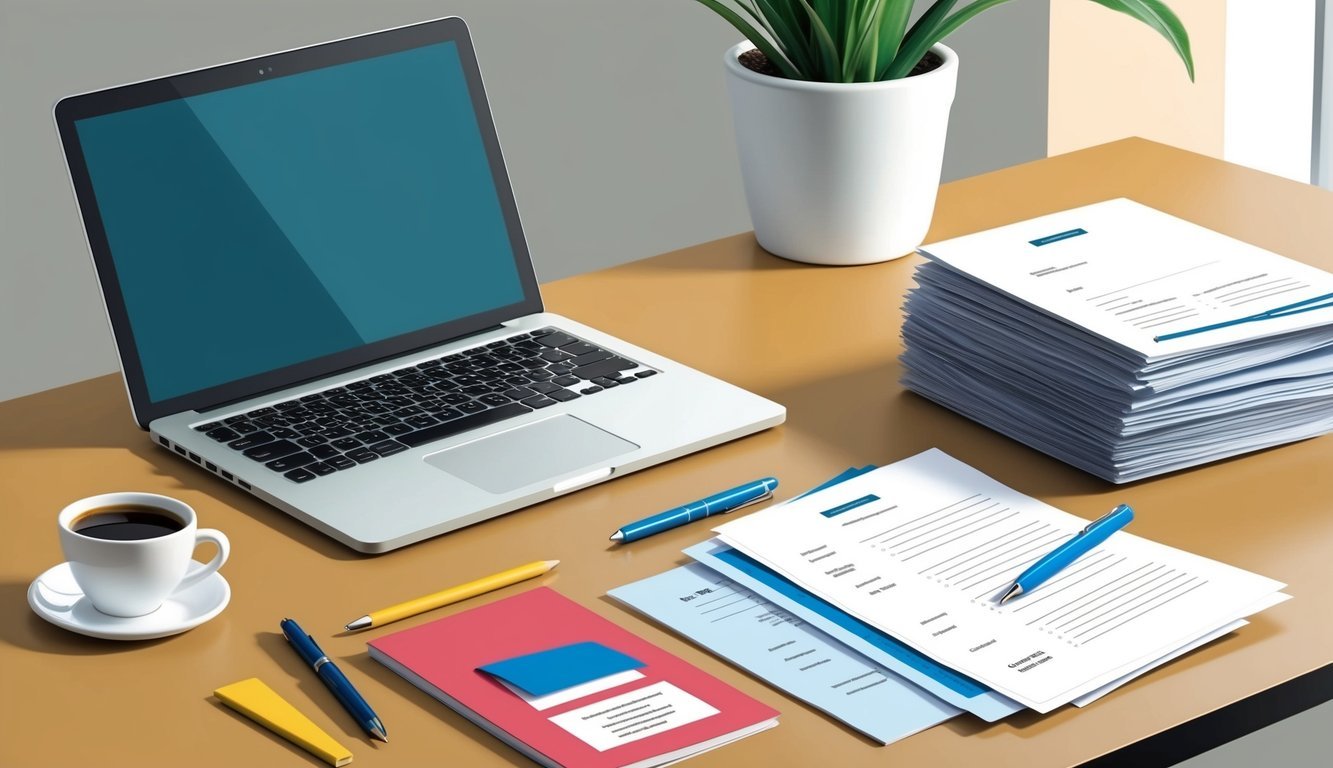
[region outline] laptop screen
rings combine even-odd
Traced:
[[[150,402],[159,403],[273,371],[523,302],[525,290],[502,201],[497,186],[476,111],[456,42],[446,41],[78,119],[73,122]]]

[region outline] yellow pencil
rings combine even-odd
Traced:
[[[380,626],[489,592],[525,580],[546,574],[560,563],[557,559],[533,562],[428,595],[372,612],[345,625],[346,629],[350,631]]]

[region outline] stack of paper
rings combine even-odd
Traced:
[[[1018,574],[1088,523],[1014,491],[935,449],[887,467],[850,470],[808,495],[717,528],[720,538],[685,550],[698,563],[614,590],[610,594],[885,744],[966,711],[991,722],[1028,707],[1043,713],[1067,703],[1084,706],[1143,673],[1245,624],[1244,617],[1288,599],[1277,582],[1120,531],[1040,587],[1002,606],[997,601]],[[1170,510],[1138,510],[1141,518]]]
[[[927,246],[904,311],[904,386],[1002,433],[1109,481],[1126,482],[1333,431],[1333,275],[1121,198]]]

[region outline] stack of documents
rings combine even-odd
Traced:
[[[1333,275],[1124,199],[1116,199],[922,247],[925,258],[904,309],[904,387],[1076,467],[1113,482],[1127,482],[1333,431]]]
[[[1119,531],[1044,584],[1000,606],[998,599],[1024,569],[1081,530],[1088,522],[1020,494],[939,451],[932,450],[887,467],[849,470],[808,495],[716,528],[719,538],[686,550],[696,563],[611,591],[611,595],[885,744],[966,712],[991,722],[1028,708],[1044,713],[1068,703],[1084,706],[1130,680],[1194,648],[1245,625],[1245,617],[1288,599],[1281,583]],[[1141,509],[1141,518],[1171,511]]]

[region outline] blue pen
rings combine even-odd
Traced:
[[[1121,504],[1105,515],[1089,524],[1071,539],[1047,554],[1018,576],[1013,585],[998,602],[1002,605],[1014,597],[1030,592],[1103,542],[1115,532],[1125,527],[1133,518],[1133,509],[1127,505]]]
[[[283,634],[305,663],[311,666],[319,677],[363,729],[373,737],[387,743],[387,734],[381,721],[344,675],[315,642],[293,619],[285,618],[280,624]]]
[[[624,543],[636,540],[717,514],[726,513],[771,497],[778,484],[777,478],[767,477],[708,497],[625,525],[609,537],[613,541]]]

